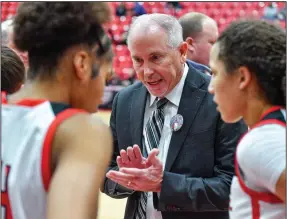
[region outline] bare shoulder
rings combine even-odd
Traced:
[[[110,161],[112,149],[112,139],[109,127],[100,119],[96,116],[88,114],[80,113],[70,117],[61,123],[56,131],[53,142],[53,159],[54,167],[53,176],[50,185],[48,196],[47,218],[92,218],[96,218],[99,190],[102,186],[106,170]]]
[[[110,130],[109,126],[100,119],[97,115],[91,114],[79,114],[67,119],[59,128],[59,132],[63,135],[63,139],[67,134],[70,138],[79,138],[83,139],[85,137],[89,137],[94,140],[99,138],[99,140],[105,138],[109,138],[110,134]]]
[[[74,116],[67,120],[63,127],[66,129],[68,128],[78,132],[91,131],[97,131],[97,133],[101,133],[102,134],[110,131],[109,127],[100,117],[95,114],[84,114],[79,113],[79,114]]]
[[[77,154],[83,154],[88,160],[89,156],[92,160],[97,154],[97,158],[105,159],[110,157],[106,155],[111,154],[112,142],[112,137],[111,132],[109,126],[102,121],[98,116],[89,114],[80,113],[73,116],[64,121],[57,129],[54,141],[54,148],[57,152],[57,154],[61,153],[67,150],[69,151],[73,150],[77,151]],[[101,156],[104,151],[106,156]]]

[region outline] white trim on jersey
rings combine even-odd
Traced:
[[[17,219],[45,219],[46,211],[46,198],[51,176],[51,147],[56,129],[64,120],[74,115],[84,111],[76,109],[67,109],[55,115],[51,103],[47,101],[41,101],[23,100],[22,104],[26,103],[26,105],[10,105],[6,104],[2,105],[2,153],[1,162],[3,162],[2,169],[6,166],[10,166],[9,179],[6,180],[8,187],[8,198],[5,203],[10,205],[10,211],[6,209],[6,213],[12,213],[12,218]],[[2,181],[6,177],[2,175]],[[1,205],[5,204],[1,199]]]
[[[233,179],[231,189],[230,200],[230,219],[281,219],[285,217],[285,206],[281,200],[274,195],[275,187],[279,177],[286,167],[285,161],[286,147],[286,124],[276,119],[267,119],[260,122],[254,127],[243,137],[238,145],[235,160],[236,175]],[[286,117],[285,110],[284,112],[277,109],[277,112],[282,113],[285,119]]]

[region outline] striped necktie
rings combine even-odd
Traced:
[[[153,111],[152,115],[149,119],[145,127],[145,133],[144,137],[145,143],[143,149],[143,154],[146,155],[154,148],[157,148],[159,144],[163,127],[164,123],[164,107],[168,102],[169,101],[165,98],[161,98],[163,99],[157,100],[156,106],[157,104],[157,109]],[[135,219],[146,219],[147,194],[147,192],[141,192],[139,203],[135,213]]]

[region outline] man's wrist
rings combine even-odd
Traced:
[[[159,182],[155,189],[155,192],[160,193],[161,192],[163,177],[163,172],[162,172],[160,181]]]
[[[154,192],[160,193],[161,192],[162,182],[160,182],[156,188],[155,190],[157,190]]]

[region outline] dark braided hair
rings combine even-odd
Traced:
[[[29,61],[29,77],[33,78],[40,74],[52,74],[58,63],[58,60],[67,49],[75,45],[83,45],[89,48],[98,44],[99,48],[96,55],[104,54],[108,48],[101,44],[101,40],[105,37],[105,33],[101,25],[110,20],[110,9],[107,3],[103,2],[48,2],[40,1],[38,2],[25,2],[19,5],[14,21],[14,41],[17,48],[21,51],[28,51]]]
[[[286,32],[279,27],[261,20],[243,20],[241,21],[237,21],[233,23],[226,29],[223,32],[217,41],[220,49],[218,59],[224,62],[227,73],[232,73],[241,66],[247,67],[256,77],[259,85],[263,92],[265,97],[271,104],[276,105],[286,106]]]

